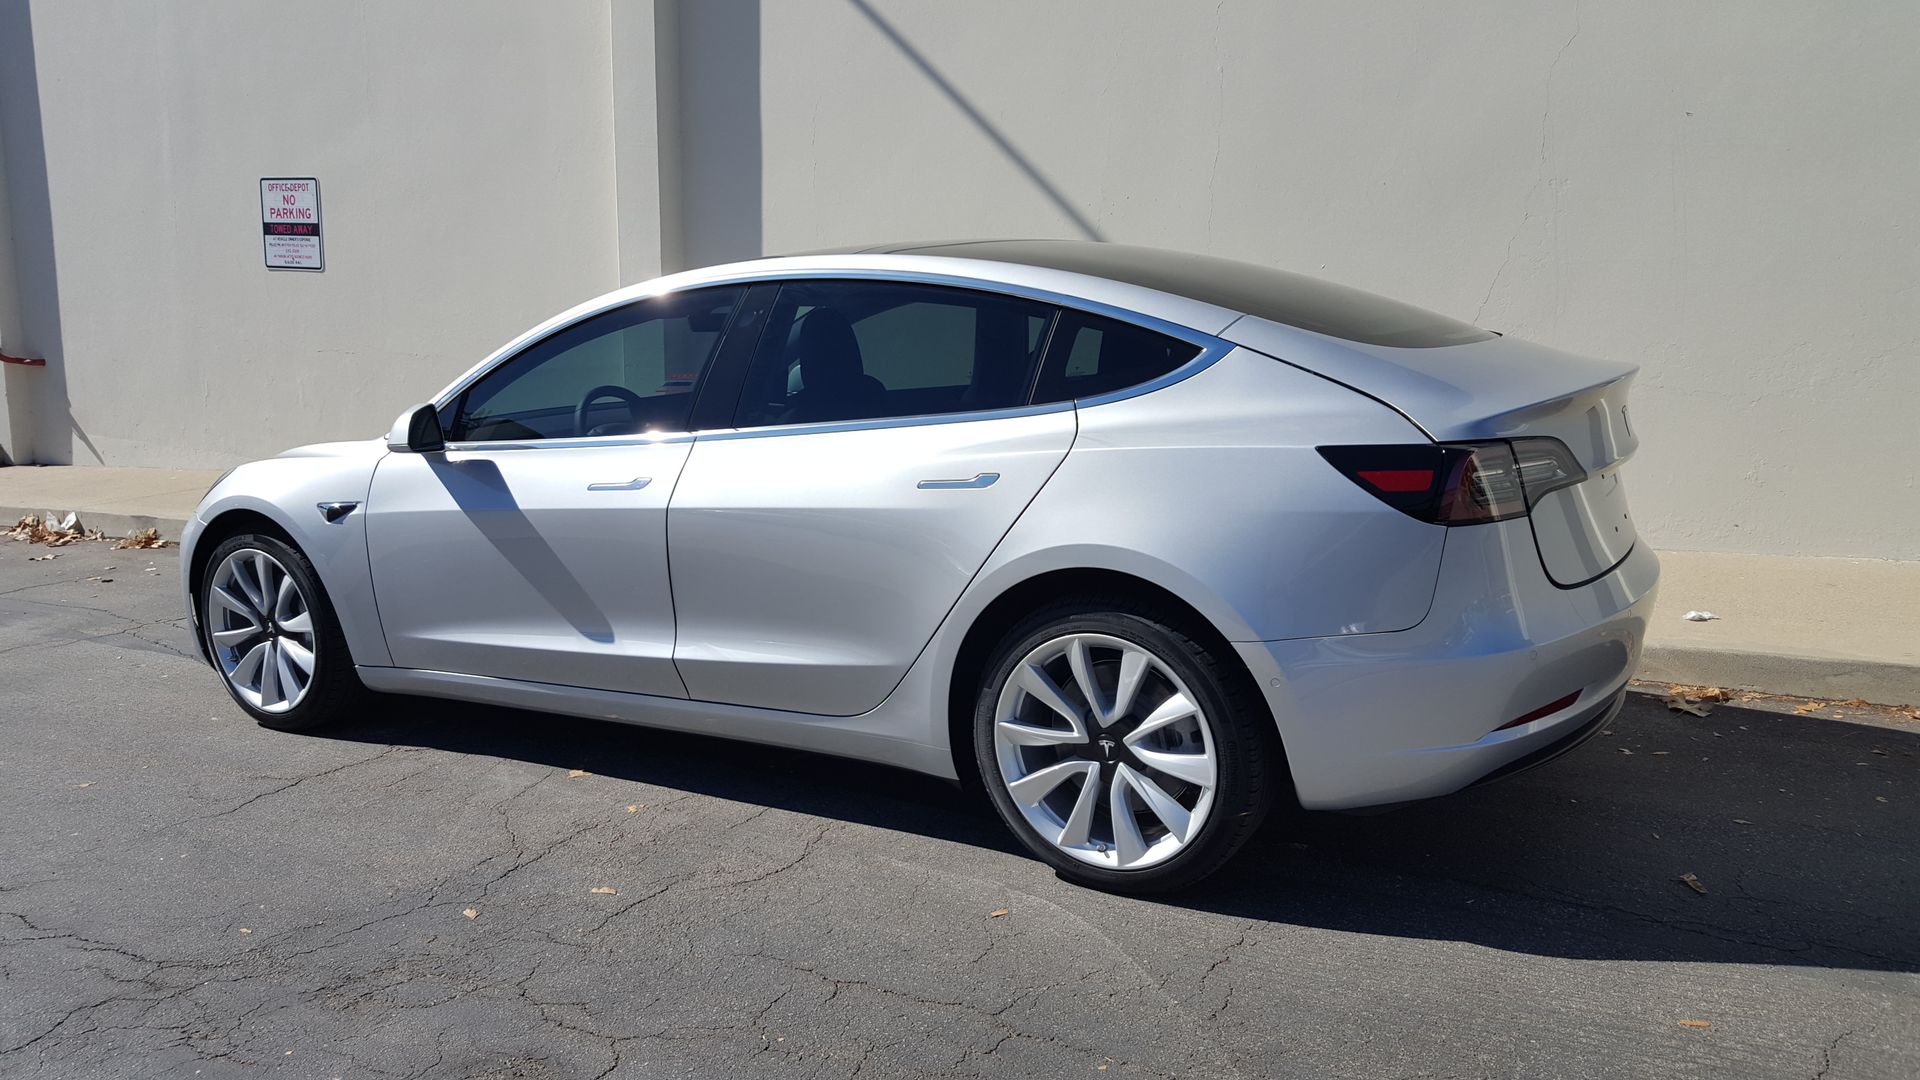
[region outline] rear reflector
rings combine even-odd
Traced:
[[[1580,692],[1577,690],[1557,700],[1500,725],[1495,731],[1504,730],[1524,725],[1538,719],[1548,716],[1572,706],[1580,696]]]
[[[1424,492],[1431,488],[1435,473],[1430,469],[1374,469],[1357,472],[1358,478],[1378,491],[1388,493]]]
[[[1488,523],[1524,516],[1546,493],[1584,481],[1586,473],[1564,444],[1550,437],[1453,444],[1403,444],[1318,447],[1321,456],[1359,486],[1392,507],[1420,520],[1448,526]]]

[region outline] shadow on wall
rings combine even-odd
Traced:
[[[847,0],[851,5],[875,27],[883,37],[955,106],[1071,223],[1082,238],[1103,242],[1108,238],[1008,138],[917,49],[866,0]]]
[[[679,186],[684,238],[681,261],[687,266],[702,266],[764,254],[763,121],[761,110],[762,25],[760,0],[705,0],[679,4],[675,10],[680,58]],[[1054,206],[1080,238],[1103,241],[1108,237],[978,107],[890,22],[865,0],[848,0],[852,7],[974,126]]]
[[[0,163],[6,170],[7,213],[11,224],[20,303],[20,341],[8,342],[10,350],[46,358],[46,367],[29,369],[7,368],[4,385],[11,433],[29,432],[29,444],[24,454],[16,447],[7,448],[17,460],[49,464],[72,464],[75,435],[99,464],[105,460],[73,418],[64,362],[49,185],[31,19],[28,0],[0,0],[0,153]]]
[[[1920,868],[1909,855],[1920,733],[1723,707],[1704,719],[1673,716],[1637,695],[1605,736],[1544,768],[1500,783],[1376,816],[1311,815],[1271,823],[1226,870],[1191,891],[1138,902],[1176,905],[1279,927],[1304,926],[1360,934],[1467,942],[1494,949],[1560,958],[1813,966],[1920,973]],[[691,735],[461,704],[394,698],[389,711],[337,737],[502,757],[568,768],[1024,856],[984,802],[941,782],[883,767]],[[1694,873],[1709,891],[1696,894],[1678,879]]]

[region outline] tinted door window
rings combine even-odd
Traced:
[[[726,286],[645,299],[573,325],[531,345],[481,377],[455,400],[446,436],[451,441],[528,440],[686,430],[694,392],[744,289]]]
[[[1201,351],[1198,346],[1138,326],[1082,312],[1065,311],[1052,338],[1033,401],[1040,403],[1089,397],[1131,387],[1169,373],[1192,360]]]
[[[736,421],[742,427],[925,415],[1003,408],[1025,404],[1054,311],[1050,305],[997,294],[896,282],[823,281],[784,285],[749,370]]]

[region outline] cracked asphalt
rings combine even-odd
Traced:
[[[873,766],[590,721],[396,698],[332,737],[279,735],[249,723],[192,654],[177,601],[178,555],[77,544],[40,563],[43,547],[0,543],[0,1076],[15,1077],[668,1077],[672,1076],[1909,1077],[1920,1075],[1920,730],[1725,707],[1695,719],[1636,696],[1608,734],[1545,770],[1378,817],[1315,817],[1270,829],[1228,871],[1193,893],[1143,901],[1071,887],[1016,850],[989,810],[943,784]]]

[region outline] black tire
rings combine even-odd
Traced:
[[[1151,893],[1186,888],[1218,870],[1256,833],[1273,804],[1291,790],[1282,749],[1268,711],[1244,670],[1231,658],[1206,647],[1189,630],[1189,620],[1176,613],[1124,597],[1091,597],[1048,605],[1011,628],[993,654],[977,692],[974,720],[974,750],[981,780],[1002,819],[1028,849],[1068,880],[1102,890],[1127,893]],[[1075,632],[1102,634],[1141,646],[1161,660],[1198,699],[1214,740],[1217,778],[1212,809],[1198,833],[1170,858],[1140,870],[1120,870],[1093,866],[1061,850],[1033,828],[1010,795],[997,758],[993,731],[1001,692],[1020,660],[1050,641]]]
[[[230,537],[217,546],[206,562],[197,599],[203,643],[223,686],[236,703],[262,726],[286,732],[311,732],[361,715],[373,696],[358,678],[337,617],[316,571],[303,552],[278,537],[262,533],[244,533]],[[265,711],[244,698],[228,678],[220,661],[221,651],[212,638],[217,625],[211,597],[216,570],[236,551],[255,550],[271,556],[296,582],[306,598],[312,629],[314,671],[302,697],[289,710]]]

